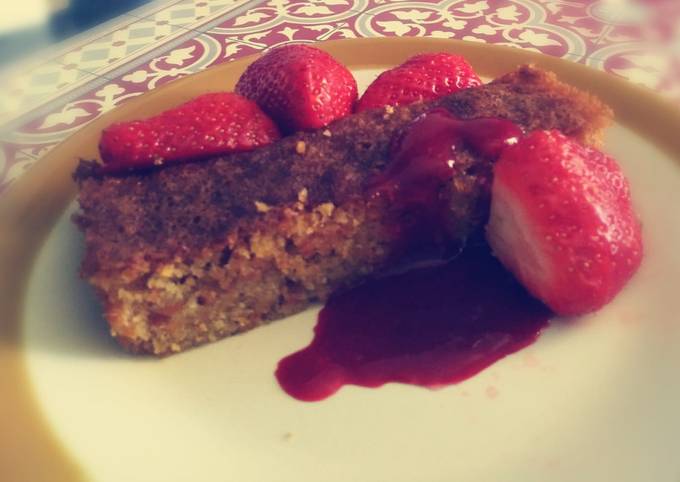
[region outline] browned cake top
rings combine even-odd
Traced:
[[[204,161],[164,167],[149,171],[116,176],[98,174],[91,162],[82,161],[74,176],[79,184],[81,212],[77,218],[79,225],[86,230],[88,242],[115,248],[118,257],[123,260],[129,252],[189,249],[206,245],[217,239],[222,239],[237,220],[258,215],[255,201],[276,205],[294,203],[301,189],[307,189],[310,203],[315,204],[329,201],[338,204],[362,194],[368,179],[386,165],[391,137],[416,117],[435,106],[441,105],[460,118],[497,117],[512,120],[528,131],[539,129],[556,129],[590,143],[598,143],[601,130],[610,120],[610,111],[597,100],[557,81],[553,75],[530,67],[522,68],[482,87],[464,90],[437,101],[385,110],[379,109],[346,117],[319,131],[299,133],[257,150],[220,157]]]

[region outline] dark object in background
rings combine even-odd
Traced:
[[[0,34],[0,64],[5,64],[19,60],[23,57],[43,48],[84,31],[127,12],[139,6],[149,2],[149,0],[71,0],[67,8],[53,14],[45,24],[8,33]]]

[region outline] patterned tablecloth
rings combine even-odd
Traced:
[[[2,71],[0,77],[0,193],[57,143],[96,117],[133,97],[179,77],[287,42],[311,42],[343,38],[393,36],[428,36],[509,45],[541,52],[586,64],[660,91],[674,101],[680,100],[680,1],[585,0],[215,0],[174,0],[153,2]]]

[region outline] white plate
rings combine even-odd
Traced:
[[[680,297],[680,163],[647,135],[618,124],[607,132],[606,150],[617,158],[631,181],[635,204],[644,224],[645,259],[637,275],[615,301],[594,315],[552,325],[535,344],[506,358],[463,383],[434,391],[407,385],[390,384],[376,390],[349,386],[325,401],[307,404],[290,398],[278,386],[273,374],[278,360],[310,342],[318,308],[223,341],[161,360],[128,356],[110,338],[91,289],[75,275],[83,252],[81,237],[69,219],[73,205],[59,219],[37,257],[26,293],[21,350],[27,371],[27,379],[46,425],[87,479],[99,481],[137,481],[236,480],[240,482],[287,481],[555,481],[594,480],[677,482],[680,478]],[[378,70],[348,61],[361,85],[366,85]],[[412,49],[456,48],[458,44],[411,40]],[[393,43],[382,41],[375,48],[387,50]],[[528,55],[518,51],[519,62]],[[474,66],[477,57],[467,52]]]

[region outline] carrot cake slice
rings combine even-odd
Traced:
[[[74,219],[85,235],[86,251],[80,274],[94,286],[102,301],[112,335],[129,351],[165,355],[238,333],[297,312],[316,301],[323,301],[331,292],[356,283],[391,264],[407,250],[393,229],[394,219],[388,199],[368,195],[370,183],[389,166],[391,141],[419,116],[435,108],[443,108],[459,119],[500,118],[512,121],[528,132],[537,129],[556,129],[587,144],[599,145],[603,129],[610,123],[611,111],[595,98],[558,81],[554,75],[531,67],[523,67],[481,87],[466,89],[436,101],[372,110],[345,117],[318,131],[297,133],[254,151],[233,154],[196,162],[122,174],[104,174],[93,161],[82,161],[74,174],[79,190],[80,211]],[[447,242],[462,242],[487,220],[492,161],[463,147],[457,151],[455,166],[440,195],[445,201]]]

